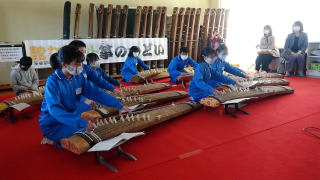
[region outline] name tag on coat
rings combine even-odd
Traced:
[[[82,88],[77,88],[76,91],[76,95],[82,94]]]

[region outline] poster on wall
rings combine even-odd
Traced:
[[[113,63],[124,62],[129,52],[130,47],[134,46],[138,46],[141,50],[140,57],[143,61],[158,60],[163,60],[168,58],[168,53],[167,38],[114,38],[110,39],[80,39],[86,44],[87,48],[87,53],[97,53],[100,57],[101,63]],[[26,53],[26,55],[32,57],[34,62],[33,64],[35,68],[45,68],[50,67],[49,59],[51,55],[59,50],[63,46],[68,44],[73,40],[26,40],[24,42]]]
[[[12,46],[4,45],[0,45],[0,62],[14,62],[19,61],[22,56],[23,56],[22,49],[21,45],[18,47],[14,45]]]

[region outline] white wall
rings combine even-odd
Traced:
[[[309,37],[309,41],[320,41],[320,26],[318,14],[320,6],[320,0],[267,0],[269,1],[261,0],[243,0],[239,1],[231,0],[221,0],[221,7],[230,8],[230,13],[227,42],[230,49],[230,53],[229,60],[233,63],[237,63],[245,67],[252,65],[255,61],[256,55],[256,45],[260,43],[260,39],[263,35],[263,27],[266,25],[271,25],[273,29],[273,34],[276,39],[276,47],[283,48],[285,40],[288,34],[292,32],[291,29],[294,21],[300,20],[304,24],[304,28]]]

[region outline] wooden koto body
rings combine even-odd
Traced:
[[[248,80],[244,78],[238,77],[233,76],[232,79],[233,79],[243,86],[245,87],[249,87],[254,85],[259,86],[270,86],[281,85],[285,85],[283,86],[289,85],[289,81],[285,79],[279,78],[259,78],[252,80]]]
[[[171,92],[166,92],[150,94],[136,96],[132,96],[119,99],[123,105],[130,106],[142,104],[150,104],[154,105],[173,101],[179,99],[185,98],[189,96],[188,95],[187,92],[181,91],[169,91]],[[101,106],[100,108],[82,113],[82,118],[90,121],[95,122],[96,119],[103,117],[108,117],[117,113],[118,113],[118,109],[111,107],[105,106]]]
[[[90,132],[76,133],[70,137],[61,140],[62,147],[74,153],[79,155],[83,153],[88,151],[90,147],[99,142],[116,136],[122,133],[127,132],[136,132],[163,122],[186,114],[194,111],[199,109],[201,106],[201,104],[190,101],[186,101],[178,104],[165,106],[134,113],[129,115],[124,116],[120,116],[100,119],[94,124],[94,129]]]
[[[259,78],[283,78],[285,77],[281,74],[275,73],[258,73],[260,74],[255,74],[249,75],[250,79],[254,79],[252,80]]]
[[[151,93],[160,91],[172,88],[172,86],[170,84],[166,83],[155,83],[153,84],[149,84],[134,86],[121,87],[121,90],[124,95],[124,96],[128,96],[139,95]],[[111,92],[107,92],[110,94],[114,96],[116,96]]]
[[[153,69],[140,72],[139,76],[138,74],[131,78],[131,81],[135,83],[142,83],[146,81],[156,80],[158,79],[165,78],[169,77],[169,75],[166,68],[156,68],[158,69]]]
[[[200,104],[211,107],[217,107],[221,105],[223,103],[227,101],[242,98],[264,98],[277,95],[285,94],[289,94],[294,92],[293,88],[286,86],[265,86],[257,87],[253,89],[247,88],[239,88],[234,86],[230,88],[230,89],[217,92],[215,96],[212,96],[204,98],[200,100]]]
[[[23,93],[18,96],[4,100],[3,102],[0,102],[0,112],[2,112],[9,108],[10,106],[21,103],[26,103],[32,105],[41,104],[42,101],[44,96],[43,97],[44,89],[45,87],[43,86],[41,87],[39,87],[37,91],[34,93],[29,92]]]
[[[193,78],[194,74],[192,73],[190,73],[186,75],[181,75],[177,77],[177,81],[191,81]]]

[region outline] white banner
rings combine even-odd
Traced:
[[[167,38],[114,38],[110,39],[80,39],[86,44],[87,48],[87,53],[97,53],[100,57],[102,63],[109,63],[124,62],[129,52],[130,47],[135,46],[139,46],[141,51],[140,58],[145,61],[148,60],[161,60],[168,59],[168,51]],[[31,56],[34,61],[33,66],[36,68],[43,68],[50,67],[49,60],[51,55],[59,50],[63,46],[68,44],[73,40],[26,40],[24,42],[27,56]]]
[[[19,61],[20,59],[23,55],[22,51],[22,47],[1,47],[0,45],[0,62],[12,62]]]

